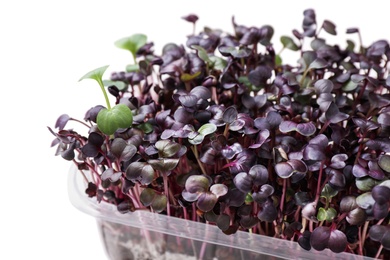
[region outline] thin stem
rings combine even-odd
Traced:
[[[310,70],[309,68],[305,70],[300,81],[299,85],[302,87],[304,80],[305,79],[307,75]]]
[[[191,145],[191,150],[192,150],[196,159],[201,170],[204,175],[207,175],[203,165],[201,161],[199,160],[199,156],[198,152],[197,147],[198,146],[194,145],[192,147]]]
[[[101,79],[98,79],[97,82],[99,83],[99,87],[100,86],[102,91],[105,98],[106,103],[107,107],[107,109],[109,109],[110,111],[111,107],[109,100],[108,95],[104,87],[104,85]]]
[[[331,120],[329,120],[325,122],[320,131],[319,134],[322,134],[327,128],[331,122],[329,121]]]
[[[360,47],[360,53],[363,54],[364,50],[362,39],[360,31],[358,31],[358,35]]]
[[[319,200],[321,193],[321,182],[323,171],[324,161],[321,161],[320,169],[319,174],[318,180],[317,183],[316,195],[315,200],[315,204],[317,204]]]
[[[283,188],[282,195],[280,203],[280,210],[282,215],[283,215],[284,205],[286,193],[287,185],[287,179],[283,179]]]
[[[170,216],[171,216],[170,205],[170,201],[168,185],[168,176],[165,174],[161,174],[163,178],[164,186],[165,195],[167,198],[167,215]]]
[[[381,244],[376,255],[375,254],[375,259],[379,259],[379,257],[383,248],[383,245]]]
[[[70,118],[69,120],[75,121],[86,126],[86,127],[90,128],[91,127],[84,122],[74,118]]]
[[[223,134],[226,138],[228,138],[229,128],[230,124],[228,123],[226,123],[225,128]]]
[[[361,226],[359,226],[358,239],[359,247],[358,251],[359,249],[359,255],[363,255],[363,243],[361,233]]]
[[[368,227],[369,225],[369,221],[366,221],[363,228],[362,235],[362,245],[361,243],[362,249],[363,249],[367,234]]]

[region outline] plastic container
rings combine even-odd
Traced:
[[[137,211],[132,213],[122,214],[118,212],[115,206],[107,203],[99,203],[85,194],[86,184],[81,175],[73,167],[69,173],[68,185],[70,201],[79,210],[97,219],[98,226],[102,241],[108,256],[111,260],[149,259],[166,259],[170,260],[181,259],[222,259],[226,260],[233,259],[241,259],[245,260],[256,259],[268,260],[275,259],[307,259],[326,260],[333,259],[354,260],[373,259],[347,253],[336,254],[327,249],[321,252],[313,250],[309,251],[304,250],[295,242],[240,231],[232,235],[226,235],[215,226],[144,211]]]

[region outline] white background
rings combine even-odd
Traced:
[[[0,259],[43,259],[102,260],[106,259],[97,231],[95,219],[75,209],[69,202],[67,192],[67,175],[70,164],[54,154],[55,150],[49,146],[53,138],[46,127],[53,126],[58,116],[65,113],[82,119],[86,110],[105,101],[95,82],[78,82],[79,78],[92,69],[105,65],[110,65],[106,77],[111,71],[122,70],[132,59],[129,53],[114,46],[114,41],[136,33],[145,33],[155,44],[155,52],[160,55],[162,46],[168,42],[185,43],[186,37],[192,30],[192,25],[180,18],[190,13],[198,14],[197,31],[206,26],[232,32],[231,17],[235,15],[237,24],[260,27],[268,23],[275,28],[274,42],[277,51],[280,47],[278,38],[282,35],[291,35],[291,29],[301,30],[302,14],[307,7],[316,9],[318,25],[325,19],[335,22],[340,38],[327,36],[330,42],[336,42],[345,47],[345,28],[359,27],[362,33],[364,45],[368,45],[378,39],[389,39],[390,34],[387,1],[290,1],[244,1],[214,1],[210,0],[182,1],[121,1],[83,0],[75,1],[13,0],[0,2],[0,112],[0,148],[1,152],[0,185],[1,202]],[[349,35],[352,40],[357,41],[356,35]]]

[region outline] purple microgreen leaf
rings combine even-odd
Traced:
[[[270,200],[268,200],[262,205],[262,209],[258,212],[257,217],[262,221],[268,222],[272,222],[277,218],[277,214],[278,214],[277,210],[273,204]]]
[[[271,128],[274,129],[278,127],[282,122],[282,118],[280,114],[279,113],[274,111],[271,111],[267,113],[266,119]]]
[[[222,184],[213,184],[210,188],[210,192],[212,193],[218,198],[227,194],[228,190],[228,187],[226,185]]]
[[[221,153],[225,158],[230,160],[233,159],[234,156],[239,153],[242,152],[243,148],[242,148],[241,144],[237,143],[235,143],[230,146],[223,147],[221,150]]]
[[[281,162],[275,165],[275,171],[279,177],[284,178],[289,178],[294,173],[294,169],[293,168],[289,163],[285,162]]]
[[[339,108],[337,106],[333,101],[329,106],[325,114],[326,119],[335,124],[339,123],[349,118],[349,115],[345,113],[340,112]]]
[[[268,129],[263,129],[265,130],[261,130],[257,136],[256,143],[253,144],[249,146],[249,148],[254,149],[256,149],[262,146],[267,140],[270,135],[270,133]]]
[[[279,126],[279,130],[283,133],[287,133],[293,131],[295,131],[297,127],[297,123],[296,123],[292,121],[282,121],[280,125]]]
[[[339,230],[335,229],[330,232],[330,235],[328,245],[329,249],[333,252],[338,253],[344,252],[348,244],[346,235],[342,232]]]
[[[375,201],[372,196],[371,192],[367,192],[360,195],[356,198],[356,202],[360,208],[367,210],[368,209],[372,208],[373,204],[374,206]]]
[[[368,175],[368,170],[358,164],[355,164],[352,169],[352,172],[355,177],[360,178]]]
[[[173,156],[181,149],[181,145],[175,142],[168,140],[160,140],[155,143],[155,146],[159,152],[159,156],[165,158],[171,157]]]
[[[193,202],[197,200],[202,193],[191,193],[186,190],[183,190],[181,194],[182,194],[182,196],[185,200],[189,202]]]
[[[229,125],[229,129],[233,131],[238,131],[242,129],[245,125],[245,121],[240,119],[238,119],[234,121]]]
[[[186,107],[194,107],[196,104],[198,100],[198,99],[199,98],[194,95],[180,95],[179,98],[178,98],[181,104]]]
[[[380,185],[376,186],[372,189],[372,196],[375,201],[379,204],[386,204],[390,202],[390,188],[389,188],[385,186],[378,186]],[[387,205],[386,206],[387,208]]]
[[[154,179],[155,178],[155,174],[154,170],[152,166],[144,162],[132,162],[127,168],[125,174],[126,178],[131,181],[136,182],[134,181],[139,181],[141,184],[146,185],[150,184]]]
[[[173,116],[175,120],[181,123],[186,124],[190,122],[193,117],[193,114],[189,112],[188,112],[182,107],[180,107],[174,112],[174,116]]]
[[[88,185],[86,190],[85,191],[86,194],[91,198],[96,196],[97,192],[98,188],[97,190],[97,186],[96,184],[92,182],[88,182]]]
[[[389,43],[385,40],[379,40],[371,44],[367,50],[367,56],[379,57],[385,54],[389,49]]]
[[[319,251],[321,251],[327,248],[329,240],[331,235],[331,231],[329,227],[322,226],[318,226],[320,227],[315,228],[312,233],[310,239],[310,243],[313,248]]]
[[[386,232],[390,231],[389,228],[386,227],[381,225],[375,225],[371,227],[369,233],[371,239],[375,241],[381,241],[381,240],[383,236]]]
[[[385,249],[388,250],[390,249],[390,230],[389,226],[377,225],[375,225],[370,228],[369,233],[370,237],[372,240],[380,242]]]
[[[345,175],[339,171],[334,169],[331,169],[329,173],[330,178],[329,179],[329,184],[332,188],[336,190],[340,190],[344,188],[346,184],[346,182]]]
[[[377,180],[383,180],[385,178],[385,174],[379,166],[377,162],[372,160],[368,162],[369,172],[368,170],[368,175],[373,178]]]
[[[238,114],[237,109],[233,106],[229,106],[223,113],[222,118],[225,123],[230,124],[234,122],[237,118]]]
[[[348,28],[346,31],[347,34],[358,33],[359,31],[359,29],[357,28]]]
[[[252,199],[258,203],[264,203],[267,199],[268,198],[274,193],[274,189],[271,185],[267,184],[265,184],[261,186],[259,191],[255,192],[252,193]]]
[[[304,136],[309,136],[313,135],[316,131],[316,129],[315,125],[311,122],[306,122],[308,123],[301,123],[297,124],[296,129],[297,132]]]
[[[316,144],[310,144],[306,146],[303,152],[303,159],[306,160],[321,161],[327,158],[321,146]]]
[[[349,212],[357,208],[358,206],[356,202],[356,198],[353,196],[346,196],[342,198],[340,202],[340,212],[345,213]]]
[[[331,93],[334,87],[333,82],[327,79],[321,79],[317,81],[316,81],[314,85],[314,87],[316,91],[317,94],[326,93]]]
[[[217,222],[216,222],[219,229],[221,229],[223,231],[227,231],[230,226],[230,216],[226,214],[222,214],[217,218]]]
[[[188,22],[193,23],[194,23],[199,19],[197,15],[193,14],[191,14],[181,17],[183,19]]]
[[[294,194],[294,199],[296,204],[300,206],[304,206],[310,202],[312,201],[312,199],[309,194],[310,193],[304,192],[298,192]]]
[[[240,191],[244,193],[247,193],[252,190],[253,180],[251,176],[245,172],[240,172],[234,177],[233,181],[235,185]]]
[[[248,174],[251,176],[253,184],[259,186],[263,185],[264,184],[268,181],[268,172],[267,168],[262,165],[258,164],[253,166],[252,166]]]
[[[308,68],[309,69],[321,69],[327,67],[327,61],[324,59],[320,58],[316,58],[315,60],[311,62]]]
[[[207,212],[212,210],[217,202],[218,198],[214,194],[206,192],[200,195],[196,203],[197,207],[204,212]]]
[[[188,192],[193,193],[199,193],[208,191],[210,184],[209,179],[204,176],[200,175],[192,175],[186,179],[185,188]]]
[[[82,154],[87,157],[95,157],[99,154],[99,150],[100,148],[90,143],[86,143],[81,149]],[[68,149],[69,151],[71,150],[69,149]]]
[[[179,159],[169,158],[160,158],[158,159],[152,159],[148,160],[148,164],[154,169],[158,171],[167,173],[171,171],[176,168],[177,164],[178,166]]]
[[[381,203],[375,203],[373,206],[372,210],[372,214],[375,219],[378,220],[386,218],[389,212],[389,203],[379,204]]]
[[[249,80],[254,86],[259,87],[265,85],[268,79],[271,78],[272,74],[272,69],[267,66],[259,66],[255,69],[249,72],[248,77]]]
[[[210,98],[211,98],[211,91],[207,88],[203,86],[197,86],[190,91],[190,95],[194,95],[195,96],[199,99],[203,99],[206,100]]]
[[[349,212],[346,217],[347,222],[352,225],[362,225],[367,219],[367,215],[364,209],[358,207],[350,211]]]
[[[307,165],[301,160],[296,159],[292,159],[287,161],[287,163],[293,168],[294,172],[305,173],[308,171]]]
[[[111,148],[111,152],[121,161],[127,161],[131,159],[135,154],[137,152],[137,148],[132,144],[128,144],[124,139],[120,138],[116,138],[112,141]]]
[[[65,114],[64,114],[60,116],[57,120],[55,124],[55,128],[58,128],[59,130],[63,130],[67,123],[70,119],[69,115]]]
[[[323,23],[322,28],[324,28],[324,30],[328,33],[332,35],[337,35],[336,29],[336,25],[332,22],[328,20],[324,20]]]
[[[332,155],[331,161],[331,165],[330,163],[329,167],[337,169],[341,169],[345,167],[346,165],[345,161],[348,159],[348,155],[346,154],[337,154],[333,156]]]
[[[111,182],[115,182],[119,180],[122,175],[122,172],[115,172],[113,168],[108,168],[102,173],[101,177],[102,181],[109,180]]]

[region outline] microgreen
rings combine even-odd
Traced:
[[[325,38],[330,35],[336,40],[340,33],[335,23],[328,20],[318,23],[314,10],[308,9],[304,11],[301,27],[278,39],[283,47],[275,51],[274,30],[271,26],[249,27],[239,24],[233,19],[233,34],[207,28],[195,34],[195,25],[199,17],[193,14],[181,17],[194,26],[184,45],[168,42],[162,49],[161,54],[156,53],[144,34],[136,34],[116,41],[115,46],[131,52],[134,61],[122,71],[112,72],[108,79],[102,80],[108,66],[92,70],[80,79],[95,79],[104,94],[105,106],[99,104],[87,110],[83,122],[66,114],[60,116],[50,131],[55,137],[56,154],[76,164],[87,182],[86,195],[102,202],[115,204],[121,213],[144,210],[218,226],[226,236],[240,230],[295,241],[306,250],[330,250],[386,259],[390,258],[389,231],[390,183],[390,80],[389,72],[390,46],[386,40],[378,40],[367,46],[359,42],[357,48],[351,39],[333,46]],[[88,129],[88,135],[83,135],[73,128],[66,128],[71,120]],[[290,64],[282,61],[286,50],[296,55],[296,63]],[[350,28],[345,32],[347,36],[354,33],[363,34],[358,28]],[[109,95],[116,104],[111,107]]]

